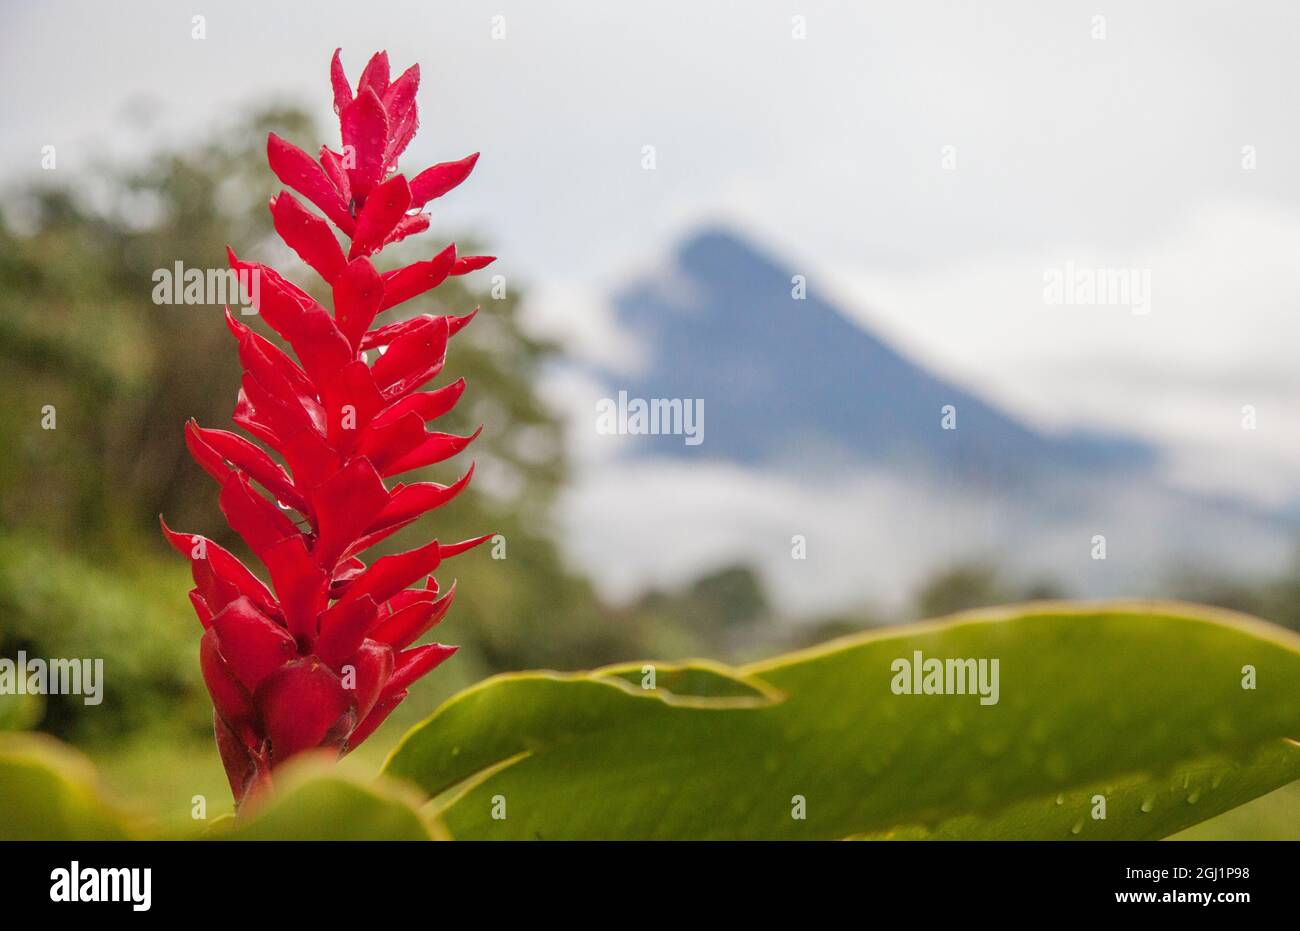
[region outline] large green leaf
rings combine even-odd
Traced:
[[[417,811],[420,800],[408,787],[385,780],[364,781],[342,774],[335,765],[308,757],[277,772],[275,791],[236,819],[226,816],[205,827],[201,836],[214,839],[389,840],[430,840],[436,828]],[[77,751],[43,734],[0,734],[0,840],[94,840],[158,836],[158,826],[131,819],[101,793],[93,764]],[[162,837],[196,837],[191,826],[181,830],[163,830]]]
[[[0,840],[95,840],[128,838],[134,833],[120,810],[101,793],[93,766],[79,753],[44,735],[0,733]]]
[[[287,768],[277,774],[275,792],[260,805],[234,819],[227,818],[213,825],[208,837],[244,840],[428,840],[432,837],[430,828],[416,808],[419,802],[406,787],[381,781],[377,783],[362,782],[346,776],[330,765],[307,761]]]
[[[664,669],[654,689],[642,688],[641,665],[574,675],[539,673],[495,677],[453,698],[406,736],[390,758],[385,771],[421,786],[454,836],[472,838],[834,838],[861,834],[906,836],[1159,837],[1300,777],[1300,753],[1283,739],[1300,735],[1300,636],[1251,619],[1178,603],[1127,603],[1100,605],[1038,604],[876,632],[735,670],[714,666]],[[1000,665],[1000,701],[985,706],[973,695],[895,695],[892,664],[916,651],[928,658],[996,658]],[[1091,819],[1095,794],[1107,795],[1106,821]],[[1255,669],[1256,688],[1243,688],[1245,666]],[[805,799],[804,819],[793,817],[795,795]]]
[[[1124,777],[1013,804],[992,815],[966,815],[946,820],[933,826],[907,825],[874,834],[859,835],[860,839],[1060,839],[1070,837],[1082,839],[1161,839],[1296,779],[1300,765],[1300,744],[1289,740],[1271,742],[1243,759],[1209,758],[1182,765],[1162,776],[1145,775]],[[1096,801],[1099,796],[1105,799],[1104,810]]]

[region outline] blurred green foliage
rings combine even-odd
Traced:
[[[1273,577],[1260,580],[1244,580],[1201,568],[1184,568],[1174,573],[1168,586],[1178,597],[1259,616],[1294,630],[1300,630],[1300,552],[1297,553],[1289,568]]]
[[[81,743],[168,722],[183,724],[195,735],[205,734],[210,724],[210,710],[198,672],[196,630],[174,607],[177,590],[183,595],[191,583],[187,568],[150,559],[132,560],[115,555],[108,568],[95,562],[92,556],[58,548],[36,537],[0,536],[0,654],[12,658],[21,649],[31,658],[103,658],[105,684],[100,705],[87,706],[82,695],[45,695],[41,729]]]
[[[748,566],[728,565],[705,573],[678,591],[653,590],[645,594],[628,613],[630,622],[660,631],[661,651],[657,655],[681,656],[692,655],[739,655],[755,642],[765,625],[774,625],[775,618],[757,573]]]
[[[962,611],[1024,601],[1057,599],[1065,597],[1063,591],[1049,581],[1036,582],[1026,586],[1014,585],[1001,578],[995,567],[979,563],[962,563],[940,571],[923,583],[915,597],[914,616],[919,619],[936,618]]]

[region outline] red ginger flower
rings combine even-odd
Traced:
[[[204,628],[199,661],[213,704],[217,745],[237,804],[254,788],[269,784],[272,770],[303,750],[330,748],[342,755],[361,743],[406,696],[409,686],[456,650],[437,643],[407,648],[447,614],[455,589],[441,595],[432,574],[441,561],[485,541],[487,536],[446,546],[436,542],[366,564],[359,557],[366,549],[459,494],[474,469],[450,486],[424,481],[387,487],[383,479],[444,460],[462,451],[474,438],[427,431],[425,423],[450,411],[465,390],[463,379],[433,391],[417,390],[443,369],[447,342],[474,317],[424,315],[373,328],[377,315],[456,276],[485,266],[492,257],[457,257],[454,243],[429,259],[381,275],[369,259],[385,246],[429,227],[421,207],[465,181],[478,156],[432,166],[409,181],[395,167],[417,127],[418,65],[391,81],[385,51],[370,59],[353,94],[336,50],[330,71],[343,151],[321,148],[319,161],[271,133],[267,157],[277,177],[321,210],[328,223],[284,190],[269,205],[280,237],[333,288],[333,314],[271,268],[228,256],[234,270],[257,276],[254,302],[261,317],[295,352],[298,362],[225,311],[244,370],[233,421],[279,454],[287,469],[259,446],[235,433],[186,425],[186,442],[195,460],[219,482],[222,514],[268,571],[270,588],[231,553],[202,536],[162,529],[173,546],[190,559],[195,586],[189,597]],[[329,223],[351,242],[345,254]],[[425,587],[407,588],[427,575]],[[285,510],[302,515],[297,525]]]

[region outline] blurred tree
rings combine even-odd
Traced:
[[[805,623],[791,629],[776,652],[784,652],[819,645],[838,638],[858,633],[876,626],[878,622],[869,616],[833,615]]]
[[[923,583],[915,597],[914,617],[921,619],[928,619],[977,608],[1029,601],[1056,600],[1067,597],[1064,588],[1050,578],[1037,578],[1026,584],[1017,585],[1005,581],[995,567],[980,562],[955,565],[936,574]]]
[[[656,625],[663,627],[680,627],[684,636],[677,648],[689,652],[706,651],[715,656],[729,656],[750,637],[759,625],[770,620],[771,612],[768,601],[756,572],[748,566],[732,565],[704,574],[682,589],[673,592],[651,591],[637,603],[635,613],[652,617]]]
[[[979,564],[966,564],[952,567],[937,574],[922,585],[915,598],[917,616],[921,618],[934,618],[960,611],[1004,603],[1012,599],[999,582],[997,571],[993,567]]]
[[[1295,630],[1300,630],[1300,548],[1288,568],[1275,578],[1247,580],[1229,577],[1212,568],[1185,566],[1174,572],[1168,586],[1175,596],[1187,600],[1254,615]]]

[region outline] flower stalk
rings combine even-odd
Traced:
[[[188,595],[203,629],[199,661],[213,704],[217,746],[237,804],[271,782],[273,770],[299,753],[325,747],[341,756],[364,741],[406,696],[411,685],[449,657],[456,648],[436,643],[411,646],[447,615],[455,590],[441,591],[433,574],[442,562],[490,538],[426,546],[366,562],[362,555],[380,541],[457,496],[470,483],[473,465],[452,485],[395,480],[399,475],[455,457],[475,438],[433,431],[426,425],[449,412],[466,390],[463,378],[436,389],[422,390],[444,367],[448,341],[469,323],[477,309],[463,316],[422,314],[382,323],[383,315],[449,279],[484,267],[493,257],[459,256],[453,243],[424,261],[381,273],[373,262],[385,247],[429,228],[425,207],[467,179],[478,155],[429,167],[409,180],[396,166],[418,127],[418,64],[391,80],[387,53],[373,55],[353,90],[336,51],[329,69],[342,142],[339,152],[323,146],[316,158],[272,133],[267,140],[268,161],[277,178],[319,211],[284,189],[269,202],[276,233],[331,289],[332,311],[271,268],[227,253],[232,270],[257,279],[256,312],[292,351],[291,355],[225,310],[244,371],[232,420],[262,446],[237,433],[186,424],[185,440],[192,457],[220,484],[219,508],[264,569],[268,584],[227,550],[204,536],[162,529],[170,544],[190,560],[195,587]]]

